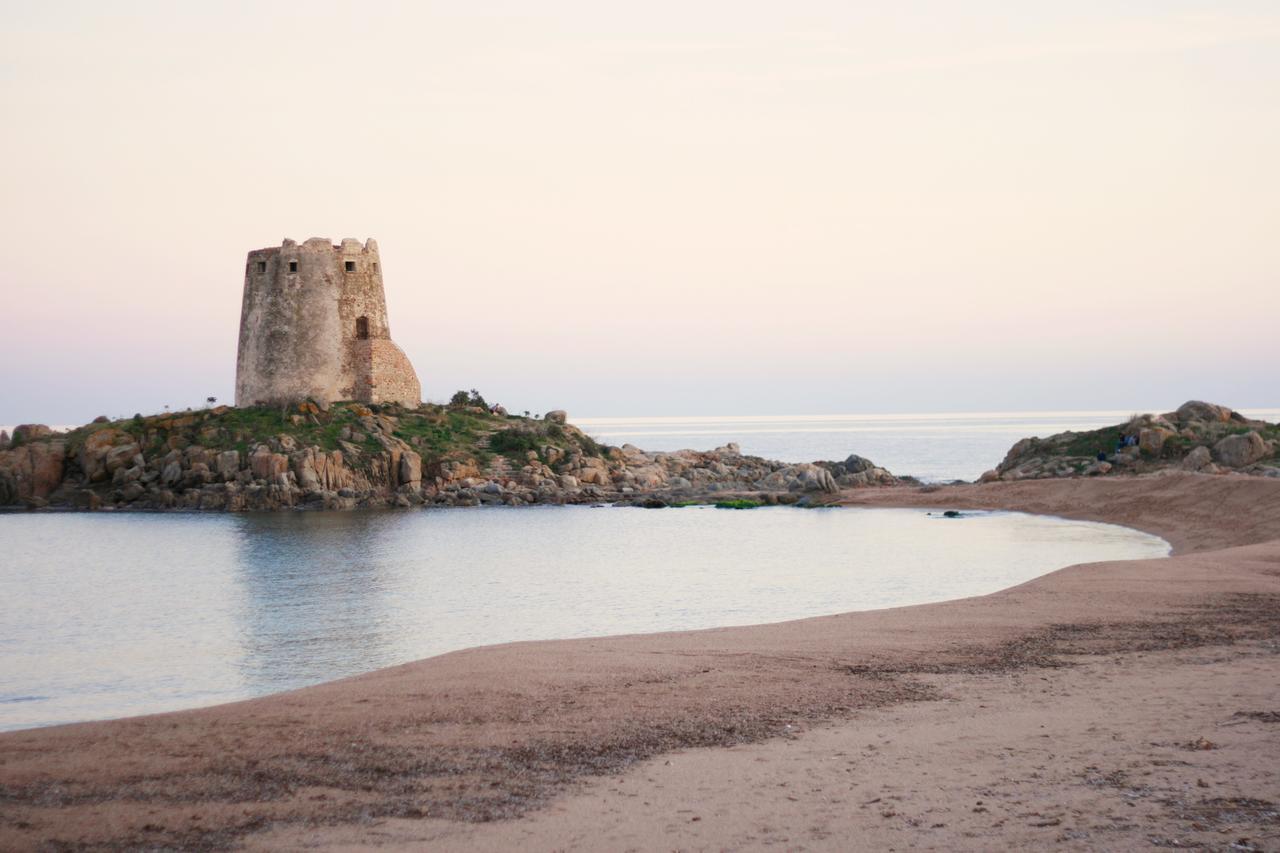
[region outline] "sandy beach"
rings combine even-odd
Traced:
[[[1009,509],[1123,524],[1162,536],[1175,547],[1170,558],[1073,566],[992,596],[742,628],[485,647],[458,652],[303,690],[209,709],[0,734],[0,848],[149,847],[528,849],[993,849],[1057,843],[1069,849],[1126,849],[1143,845],[1277,850],[1280,835],[1280,481],[1258,477],[1174,474],[1137,478],[1047,480],[950,487],[862,489],[844,494],[847,505]]]

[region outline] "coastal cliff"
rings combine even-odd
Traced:
[[[553,411],[541,419],[509,415],[499,407],[338,403],[331,405],[308,401],[288,407],[227,407],[114,421],[105,418],[63,434],[35,424],[18,427],[6,448],[0,443],[0,506],[39,508],[244,511],[299,508],[340,510],[373,507],[512,505],[612,502],[658,507],[676,503],[732,499],[754,503],[798,503],[851,487],[897,484],[898,478],[857,455],[840,462],[790,464],[742,454],[735,443],[709,451],[647,452],[632,446],[604,447],[567,421],[565,412]]]

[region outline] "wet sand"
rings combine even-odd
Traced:
[[[497,646],[468,650],[277,696],[206,709],[0,735],[0,849],[29,849],[40,845],[462,848],[499,849],[660,849],[918,847],[985,849],[1055,842],[1088,849],[1170,844],[1275,849],[1280,837],[1280,481],[1180,474],[1149,478],[1023,482],[933,489],[861,490],[844,498],[855,505],[1014,509],[1124,524],[1163,536],[1175,546],[1171,558],[1074,566],[989,597],[732,629]]]

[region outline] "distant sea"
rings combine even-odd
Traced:
[[[1137,410],[1067,411],[851,415],[608,417],[573,417],[570,421],[600,441],[616,446],[629,443],[646,450],[708,450],[736,441],[744,454],[792,462],[842,459],[856,453],[897,474],[914,476],[928,482],[975,479],[1001,461],[1012,443],[1029,436],[1043,437],[1068,430],[1090,430],[1124,421]],[[1246,417],[1280,423],[1280,408],[1239,409]],[[13,426],[0,425],[0,429],[12,432]],[[59,425],[54,429],[65,430],[73,427]]]
[[[1068,430],[1090,430],[1125,421],[1135,410],[1115,411],[1072,411],[851,415],[742,416],[724,417],[572,418],[572,422],[597,439],[614,446],[629,443],[646,450],[710,449],[732,442],[739,443],[742,453],[793,462],[842,460],[851,454],[863,456],[899,475],[911,475],[930,482],[958,479],[973,480],[1000,462],[1011,445],[1025,436],[1046,436]],[[1280,422],[1280,409],[1240,409],[1246,417]]]

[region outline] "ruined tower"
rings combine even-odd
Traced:
[[[310,399],[325,401],[395,402],[415,408],[421,403],[420,383],[409,360],[390,337],[377,242],[370,238],[364,245],[349,237],[336,246],[328,238],[311,238],[300,244],[286,238],[281,246],[250,251],[246,266],[236,377],[236,405],[277,404]]]

